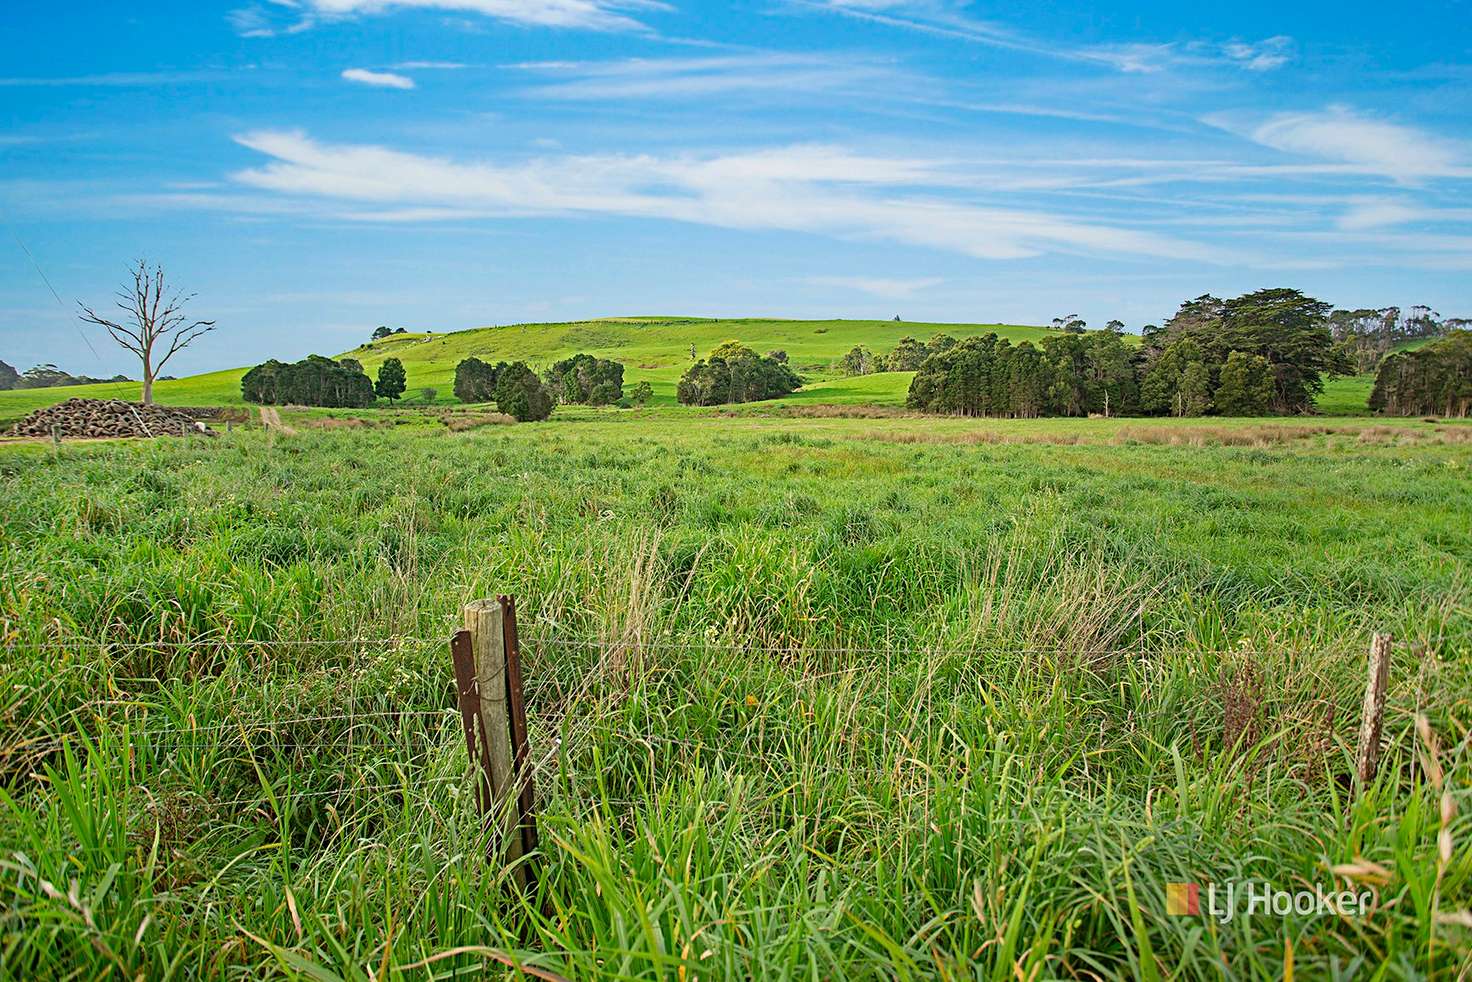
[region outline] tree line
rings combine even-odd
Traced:
[[[1418,349],[1401,351],[1389,355],[1381,362],[1369,403],[1372,410],[1393,415],[1437,415],[1463,418],[1472,413],[1472,330],[1458,329]]]
[[[1016,345],[993,334],[954,343],[947,339],[921,365],[911,384],[906,405],[924,411],[1013,417],[1152,414],[1177,416],[1289,414],[1310,411],[1326,377],[1351,372],[1352,366],[1334,341],[1327,323],[1330,306],[1291,289],[1269,289],[1226,300],[1207,295],[1186,302],[1163,327],[1147,326],[1137,347],[1130,346],[1116,329],[1090,334],[1072,332]]]
[[[677,387],[677,399],[681,404],[707,406],[756,401],[780,397],[791,393],[801,386],[803,380],[788,364],[787,354],[779,349],[762,356],[734,339],[724,343],[713,350],[707,358],[696,361],[682,376]]]
[[[944,334],[936,334],[927,342],[921,342],[910,336],[903,336],[892,351],[883,355],[877,355],[865,345],[856,345],[839,359],[836,366],[844,375],[857,376],[883,372],[917,371],[929,356],[942,353],[958,343],[954,337]]]
[[[469,403],[495,402],[498,410],[523,422],[546,419],[551,414],[555,401],[552,391],[525,362],[500,362],[495,365],[470,356],[458,363],[455,371],[453,391],[458,400]]]
[[[247,402],[266,405],[296,405],[338,408],[362,408],[373,405],[378,397],[396,400],[402,396],[407,384],[406,372],[399,358],[388,358],[380,365],[376,381],[369,378],[359,361],[349,358],[335,360],[316,355],[311,355],[297,362],[287,364],[273,358],[247,371],[241,381],[242,398]]]
[[[579,353],[551,364],[540,377],[523,361],[492,363],[471,356],[457,363],[453,391],[458,400],[469,403],[495,402],[500,411],[523,421],[545,419],[556,404],[615,405],[623,406],[642,405],[652,397],[652,386],[646,381],[641,381],[626,399],[623,382],[625,368],[622,363],[585,353]]]
[[[1412,341],[1440,338],[1452,332],[1472,328],[1472,320],[1453,317],[1445,318],[1427,305],[1415,305],[1404,311],[1399,307],[1365,308],[1352,310],[1336,309],[1329,314],[1329,326],[1336,345],[1353,364],[1355,374],[1366,374],[1376,371],[1379,365],[1396,347]]]

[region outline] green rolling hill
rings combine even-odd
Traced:
[[[810,383],[797,397],[810,401],[900,403],[904,398],[910,375],[898,372],[858,379],[840,378],[831,365],[854,345],[865,345],[882,355],[907,335],[923,340],[942,332],[961,337],[995,332],[1016,341],[1037,340],[1053,332],[1039,327],[992,324],[958,324],[849,320],[715,319],[668,317],[639,317],[479,328],[445,334],[427,333],[400,334],[335,355],[359,360],[371,376],[386,357],[399,357],[406,368],[410,401],[425,387],[437,389],[437,402],[453,402],[452,385],[456,363],[471,355],[489,361],[524,361],[539,369],[555,360],[582,351],[624,362],[626,385],[649,380],[657,403],[673,403],[677,381],[691,361],[691,347],[701,357],[724,341],[736,339],[761,352],[781,348]],[[155,396],[159,403],[181,405],[224,405],[241,403],[239,382],[245,367],[156,383]],[[139,383],[102,383],[87,385],[0,392],[0,419],[15,418],[36,408],[75,397],[138,399]]]
[[[407,401],[418,402],[421,389],[434,388],[437,403],[454,403],[452,389],[455,364],[470,355],[489,361],[525,361],[539,370],[554,360],[582,351],[623,362],[627,386],[647,379],[655,391],[655,404],[673,404],[677,380],[691,361],[691,347],[702,357],[722,342],[736,339],[761,352],[781,348],[808,383],[784,402],[902,405],[911,377],[909,373],[885,373],[857,378],[841,377],[832,366],[851,347],[861,344],[882,355],[906,335],[925,340],[939,332],[961,337],[995,332],[1014,341],[1038,340],[1054,332],[1042,327],[994,324],[956,324],[870,320],[713,319],[670,317],[632,317],[477,328],[449,333],[406,333],[363,345],[335,356],[357,358],[372,376],[385,358],[399,357],[408,376]],[[245,367],[156,383],[157,402],[178,405],[228,405],[241,403],[239,383]],[[0,423],[74,396],[138,400],[139,383],[100,383],[88,385],[0,392]],[[1330,380],[1319,407],[1327,415],[1356,415],[1364,413],[1373,378],[1368,376]]]

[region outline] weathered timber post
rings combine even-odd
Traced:
[[[464,629],[455,634],[451,643],[463,729],[471,765],[478,770],[477,798],[488,835],[487,860],[494,860],[499,853],[507,864],[515,864],[537,847],[532,782],[513,599],[503,596],[495,600],[479,600],[463,607]],[[524,862],[518,865],[515,879],[519,886],[528,886],[536,881]]]
[[[503,634],[505,655],[510,733],[513,756],[513,780],[517,789],[517,816],[524,854],[534,853],[538,846],[538,837],[535,815],[535,787],[531,767],[529,738],[525,710],[519,645],[514,597],[503,595],[497,598],[502,611]]]
[[[1362,722],[1357,745],[1355,774],[1357,786],[1361,790],[1374,779],[1379,762],[1386,692],[1393,640],[1392,635],[1376,633],[1373,637],[1369,656],[1367,684],[1364,697]]]

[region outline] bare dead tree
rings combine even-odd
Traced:
[[[98,315],[93,309],[79,302],[81,320],[104,328],[116,343],[140,358],[143,378],[142,403],[151,405],[153,382],[172,356],[215,328],[215,321],[198,320],[191,322],[181,309],[196,295],[167,292],[163,267],[159,265],[150,269],[145,260],[139,260],[132,270],[133,283],[116,292],[116,306],[126,314],[121,323]]]

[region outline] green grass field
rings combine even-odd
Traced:
[[[1456,978],[1472,957],[1472,808],[1467,733],[1472,720],[1471,426],[1403,421],[994,420],[806,418],[667,409],[626,411],[561,408],[549,422],[451,431],[429,414],[365,412],[368,429],[316,428],[352,414],[289,415],[295,437],[242,428],[214,439],[0,447],[0,768],[0,977],[501,978],[499,957],[571,978],[683,979]],[[481,857],[446,642],[464,602],[505,592],[518,596],[534,753],[561,748],[540,776],[542,907],[521,902]],[[1365,916],[1240,915],[1228,923],[1165,913],[1166,884],[1240,881],[1374,891]],[[1369,637],[1395,633],[1383,766],[1361,796],[1348,788]],[[836,383],[836,396],[890,391],[898,376]]]

